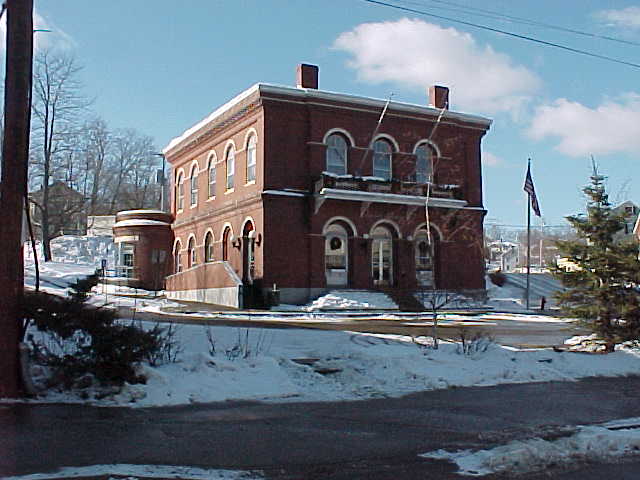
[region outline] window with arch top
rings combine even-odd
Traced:
[[[392,179],[392,156],[393,148],[389,141],[382,139],[375,141],[373,148],[374,151],[373,156],[373,176],[381,178],[388,181]]]
[[[184,176],[182,172],[179,172],[176,181],[176,210],[183,210],[184,206]]]
[[[230,146],[227,151],[225,160],[226,168],[226,189],[230,190],[234,188],[235,161],[235,155],[234,146]]]
[[[188,268],[191,268],[197,265],[197,255],[195,242],[195,238],[193,237],[189,239],[188,246]]]
[[[348,144],[344,136],[338,133],[332,133],[326,140],[327,147],[326,154],[326,171],[332,173],[339,175],[343,175],[347,173],[347,162]]]
[[[191,171],[190,184],[190,204],[193,208],[197,203],[198,193],[198,169],[197,165],[194,165]]]
[[[416,164],[415,169],[416,179],[416,183],[422,184],[434,181],[433,180],[433,160],[435,156],[435,153],[432,147],[426,143],[421,143],[416,149]]]
[[[209,160],[208,173],[208,197],[211,198],[215,196],[216,186],[216,161],[215,156],[212,155]]]
[[[247,150],[246,173],[246,183],[254,182],[256,179],[256,150],[257,142],[255,134],[251,134],[247,143]]]
[[[214,262],[213,239],[213,235],[210,231],[205,235],[204,246],[204,262]]]

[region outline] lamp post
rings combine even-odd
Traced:
[[[162,167],[160,183],[161,187],[160,192],[160,210],[164,212],[165,211],[165,185],[166,181],[165,176],[165,155],[162,153],[153,153],[153,155],[161,158],[162,162]]]

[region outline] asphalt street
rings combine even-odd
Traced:
[[[444,479],[463,478],[455,473],[455,466],[447,462],[421,459],[418,454],[442,448],[447,450],[488,448],[515,440],[539,436],[550,439],[570,433],[573,427],[621,418],[640,417],[640,377],[622,378],[593,378],[575,382],[553,382],[450,389],[420,393],[404,397],[351,402],[269,404],[253,402],[228,402],[165,408],[102,408],[78,405],[0,404],[0,476],[54,471],[57,467],[116,463],[181,465],[263,471],[267,478],[277,480],[306,479]],[[603,465],[574,465],[570,468],[528,475],[527,479],[556,478],[560,479],[639,478],[640,461]]]

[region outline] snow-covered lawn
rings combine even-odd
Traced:
[[[299,401],[337,401],[399,396],[415,392],[460,386],[484,386],[509,383],[576,379],[589,376],[615,376],[635,374],[640,370],[640,350],[623,347],[611,354],[602,355],[546,350],[519,351],[491,343],[486,351],[468,355],[461,354],[458,344],[442,342],[438,350],[419,346],[428,339],[383,335],[309,329],[268,329],[179,325],[175,338],[183,351],[176,362],[154,367],[144,364],[139,370],[147,379],[146,384],[126,385],[121,391],[102,398],[94,398],[98,391],[90,389],[62,392],[49,390],[36,401],[55,402],[86,402],[98,405],[125,405],[145,407],[231,400],[258,400],[272,402]],[[214,351],[209,336],[213,339]]]
[[[168,479],[173,478],[195,480],[258,480],[264,478],[260,473],[214,469],[204,469],[193,467],[157,465],[140,465],[117,464],[113,465],[97,465],[82,467],[63,467],[52,473],[34,474],[10,477],[4,477],[4,480],[38,480],[104,477],[112,474],[118,477],[108,477],[108,480],[123,480],[135,480],[139,478],[153,478]]]
[[[578,461],[592,461],[611,462],[623,456],[640,454],[640,418],[631,418],[589,426],[578,426],[574,434],[553,440],[534,438],[522,441],[514,441],[505,445],[486,450],[473,451],[467,450],[452,452],[440,450],[420,455],[425,458],[444,459],[455,462],[459,468],[458,473],[462,475],[482,476],[499,472],[524,473],[543,470],[552,465],[574,464]]]

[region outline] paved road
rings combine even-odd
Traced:
[[[420,460],[416,454],[438,449],[480,449],[534,436],[552,436],[568,425],[597,423],[613,419],[640,416],[640,377],[611,379],[594,378],[576,382],[559,382],[450,389],[416,394],[397,399],[382,399],[354,402],[268,404],[250,402],[219,403],[154,409],[105,408],[65,405],[0,404],[0,476],[49,471],[59,466],[122,463],[145,464],[168,464],[264,471],[268,478],[276,480],[311,479],[447,479],[460,478],[448,462]],[[617,479],[638,478],[624,475],[639,471],[640,462],[614,465],[579,466],[579,471],[555,472],[553,478],[570,479],[602,478],[603,472],[618,471]],[[550,477],[537,475],[529,478],[537,480]]]

